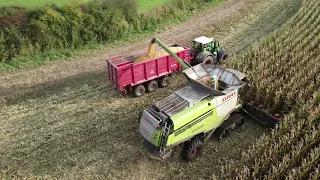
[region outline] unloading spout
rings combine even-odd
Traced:
[[[156,43],[162,48],[176,60],[184,69],[187,69],[191,67],[192,66],[190,66],[182,60],[174,53],[164,44],[158,39],[157,38],[153,38],[151,41],[152,44]]]

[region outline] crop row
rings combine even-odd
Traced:
[[[256,101],[262,104],[271,112],[280,112],[285,113],[289,112],[296,103],[305,102],[320,85],[319,73],[320,71],[320,63],[317,63],[320,55],[319,51],[320,37],[320,23],[319,8],[320,2],[314,2],[318,4],[310,9],[311,13],[307,13],[308,19],[301,18],[300,20],[306,22],[302,26],[299,22],[293,25],[290,21],[286,26],[283,31],[272,34],[257,47],[250,51],[230,64],[235,68],[241,70],[249,76],[253,82],[254,86],[252,89],[253,93],[246,97],[248,101]],[[297,16],[305,11],[301,10]],[[303,32],[299,30],[304,29]]]
[[[239,179],[261,178],[268,179],[283,179],[291,176],[296,178],[293,179],[307,179],[298,177],[306,177],[313,173],[313,175],[318,164],[319,164],[320,156],[319,146],[320,142],[320,111],[319,100],[316,95],[315,98],[296,108],[295,111],[301,111],[296,114],[292,112],[283,118],[281,124],[268,136],[263,136],[251,147],[249,151],[243,154],[242,161],[243,162],[242,167],[232,166],[227,167],[226,176],[235,176]]]
[[[239,165],[231,164],[223,170],[226,177],[236,177],[236,179],[319,179],[320,147],[320,64],[319,61],[320,57],[320,51],[319,47],[320,41],[320,2],[316,0],[310,0],[304,1],[299,12],[278,31],[273,33],[257,46],[231,63],[233,67],[241,70],[249,76],[253,83],[252,91],[244,97],[247,101],[253,101],[264,105],[267,110],[272,113],[277,112],[281,113],[282,115],[280,124],[273,130],[271,134],[262,136],[247,152],[243,154],[241,168]]]

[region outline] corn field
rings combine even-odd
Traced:
[[[305,1],[303,6],[300,10],[282,30],[271,35],[261,43],[259,46],[245,54],[240,58],[233,62],[231,66],[241,70],[249,76],[255,85],[252,89],[254,96],[246,97],[251,100],[256,101],[262,104],[272,112],[278,111],[284,113],[289,112],[295,104],[305,102],[319,86],[320,82],[320,63],[317,62],[319,58],[320,30],[320,15],[319,1]]]
[[[243,154],[241,166],[232,164],[223,168],[224,173],[226,177],[235,177],[238,179],[319,179],[320,149],[320,77],[319,49],[320,39],[320,1],[316,0],[305,0],[299,12],[281,29],[271,35],[254,48],[231,63],[233,67],[241,70],[249,76],[253,82],[252,92],[244,98],[248,100],[258,102],[264,105],[270,113],[278,112],[282,114],[281,122],[277,128],[275,128],[271,134],[263,136],[251,147],[249,151]]]

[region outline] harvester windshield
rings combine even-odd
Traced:
[[[206,36],[202,36],[200,37],[199,37],[193,40],[193,47],[196,53],[197,52],[201,52],[205,51],[204,49],[205,47],[208,51],[210,47],[211,48],[213,40],[212,38],[204,37]]]

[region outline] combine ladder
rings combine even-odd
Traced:
[[[166,159],[167,157],[171,155],[172,150],[171,148],[167,148],[166,146],[168,137],[170,133],[170,129],[171,127],[169,126],[167,122],[166,122],[164,127],[164,131],[162,135],[160,149],[160,154],[159,154],[162,159]]]

